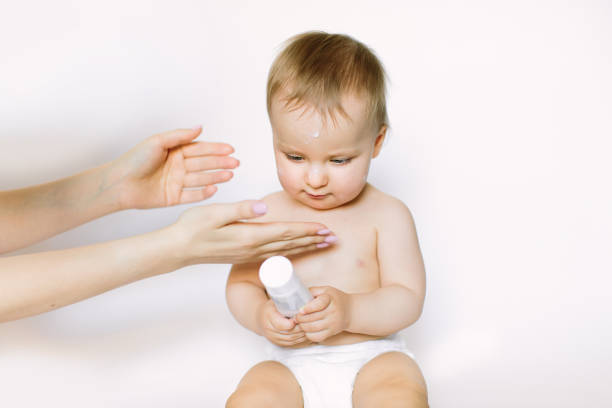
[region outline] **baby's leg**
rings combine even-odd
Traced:
[[[234,393],[231,395],[226,404],[226,408],[256,408],[260,407],[271,408],[303,408],[303,401],[301,389],[297,381],[294,376],[288,368],[280,363],[273,361],[266,361],[256,365],[248,371],[242,379]]]
[[[353,408],[395,407],[400,408],[428,408],[426,385],[422,374],[417,364],[406,354],[398,352],[387,352],[374,358],[362,367],[356,377],[353,392]]]

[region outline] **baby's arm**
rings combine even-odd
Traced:
[[[425,294],[425,270],[412,215],[407,207],[398,200],[393,199],[393,208],[381,215],[381,224],[378,230],[377,252],[380,272],[380,288],[370,293],[358,294],[351,295],[350,304],[350,320],[346,331],[374,335],[388,335],[404,328],[414,323],[421,315]]]
[[[380,288],[368,293],[348,294],[331,287],[310,288],[316,298],[305,306],[302,312],[296,317],[310,341],[319,342],[342,331],[379,336],[385,336],[396,332],[412,324],[419,318],[423,306],[425,291],[425,271],[413,219],[407,207],[398,200],[392,199],[390,207],[380,212],[380,222],[378,226],[377,254],[379,263]]]
[[[272,342],[281,346],[292,346],[303,342],[307,340],[304,333],[294,320],[285,318],[277,311],[273,301],[269,299],[258,277],[259,263],[233,265],[229,276],[226,288],[226,301],[231,312],[241,325],[252,331],[265,337]]]
[[[259,282],[255,274],[259,265],[258,263],[251,263],[247,264],[233,265],[226,284],[226,301],[231,312],[239,323],[248,329],[262,336],[262,333],[257,323],[255,311],[264,303],[268,300],[265,290]]]

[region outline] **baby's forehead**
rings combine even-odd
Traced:
[[[345,128],[362,129],[371,126],[371,116],[368,109],[368,102],[365,97],[355,94],[347,94],[339,98],[339,106],[332,106],[331,104],[315,103],[308,101],[288,100],[285,94],[280,93],[279,95],[273,98],[271,106],[271,119],[273,122],[292,123],[293,125],[310,127],[318,125],[319,128],[334,128],[338,127]]]

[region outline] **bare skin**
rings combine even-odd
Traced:
[[[353,408],[375,408],[379,407],[392,408],[428,408],[426,383],[418,366],[408,355],[397,352],[389,352],[377,356],[364,365],[356,376],[353,393]]]
[[[289,369],[280,363],[273,361],[266,361],[256,365],[249,370],[242,379],[237,390],[228,400],[226,404],[226,408],[252,407],[256,408],[260,407],[271,408],[299,408],[303,407],[303,402],[301,389],[297,381]]]
[[[395,408],[428,408],[426,383],[418,366],[410,357],[402,353],[390,352],[377,356],[364,365],[356,376],[352,398],[353,408],[375,408],[384,407]],[[239,384],[236,390],[227,401],[226,408],[253,407],[303,408],[303,402],[302,390],[297,381],[289,369],[280,363],[273,361],[266,361],[256,365],[247,372]]]
[[[259,261],[276,254],[290,255],[315,250],[330,232],[324,224],[311,222],[251,223],[242,221],[261,216],[268,210],[263,203],[254,200],[231,204],[218,204],[192,208],[183,213],[174,224],[156,231],[120,240],[77,248],[24,255],[0,257],[0,322],[18,319],[58,308],[138,280],[169,272],[184,266],[199,263],[239,263]],[[18,190],[0,192],[0,253],[16,250],[115,211],[132,208],[153,208],[200,201],[212,196],[217,190],[216,184],[228,181],[239,161],[229,156],[234,148],[224,143],[192,142],[202,132],[200,127],[166,132],[150,137],[115,161],[62,180]]]
[[[412,215],[402,202],[376,189],[365,181],[371,159],[379,154],[386,129],[372,127],[365,114],[365,102],[358,97],[347,97],[342,104],[350,119],[321,121],[312,110],[290,110],[278,100],[273,101],[271,115],[277,166],[283,190],[263,198],[270,210],[261,220],[266,222],[296,219],[322,222],[334,231],[339,241],[320,252],[290,256],[295,272],[315,297],[294,319],[286,319],[276,311],[258,278],[259,263],[234,265],[228,279],[226,294],[229,309],[242,325],[281,347],[307,347],[313,343],[328,345],[351,344],[388,336],[414,323],[421,314],[425,293],[425,272]],[[425,383],[416,363],[403,353],[387,353],[373,359],[361,369],[354,387],[353,401],[355,406],[366,407],[394,406],[419,407],[427,406]],[[259,401],[253,393],[265,388],[279,367],[266,362],[247,374],[249,381],[240,383],[229,401]],[[284,407],[302,406],[301,389],[289,386],[287,377],[295,379],[287,368],[283,377],[284,390],[275,402]],[[323,123],[318,139],[313,140],[308,132]],[[385,405],[388,401],[387,395],[396,396],[402,405]],[[255,403],[234,406],[268,406]],[[308,129],[302,135],[299,129]]]

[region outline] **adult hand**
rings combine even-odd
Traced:
[[[272,300],[270,299],[259,306],[257,313],[257,321],[260,328],[260,332],[270,341],[275,344],[284,347],[293,346],[307,341],[304,332],[299,326],[295,324],[294,320],[285,317],[278,312]]]
[[[232,263],[236,264],[261,261],[275,255],[287,256],[316,249],[318,245],[323,244],[327,235],[331,233],[323,224],[308,222],[259,223],[242,221],[263,215],[268,210],[263,202],[253,201],[243,201],[238,203],[224,204],[215,204],[192,208],[184,212],[170,228],[174,231],[173,235],[181,244],[183,251],[179,255],[186,264],[203,263]]]
[[[226,182],[232,178],[233,174],[229,169],[235,169],[240,161],[228,155],[234,152],[233,148],[225,143],[201,142],[192,142],[201,132],[201,126],[193,129],[179,129],[157,134],[146,139],[111,163],[108,169],[107,183],[118,186],[120,209],[161,207],[200,201],[212,196],[217,190],[215,184]],[[219,171],[209,171],[223,169]]]
[[[350,322],[350,295],[333,287],[325,286],[323,287],[311,287],[310,291],[314,298],[302,308],[295,318],[309,340],[316,343],[324,341],[326,339],[347,329]]]
[[[233,147],[223,143],[192,142],[201,132],[200,127],[189,130],[175,130],[155,135],[145,140],[114,161],[56,181],[11,191],[0,191],[0,243],[0,253],[12,251],[65,231],[94,219],[123,209],[160,207],[203,200],[216,192],[215,184],[231,179],[233,173],[227,169],[238,167],[239,161],[227,156],[233,152]],[[225,169],[220,171],[206,172],[214,169]]]
[[[189,209],[171,226],[137,236],[70,249],[4,257],[0,257],[0,322],[32,315],[61,307],[135,281],[164,273],[195,263],[242,263],[260,260],[276,254],[289,255],[325,246],[325,236],[331,234],[324,225],[315,223],[248,223],[240,221],[265,214],[265,204],[247,201],[235,204],[219,204]],[[63,179],[18,190],[0,191],[0,253],[12,251],[123,208],[146,208],[198,201],[207,198],[217,190],[213,184],[229,180],[232,175],[231,171],[205,172],[214,169],[234,169],[238,164],[237,160],[226,156],[234,151],[229,145],[218,143],[191,143],[202,131],[198,128],[193,130],[177,130],[153,136],[112,162]]]

